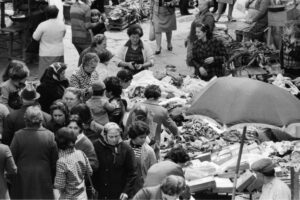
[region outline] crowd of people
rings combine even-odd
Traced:
[[[106,49],[107,39],[104,34],[106,19],[103,14],[90,8],[89,1],[76,0],[71,9],[72,42],[79,54],[78,68],[68,79],[65,74],[68,66],[64,63],[63,38],[66,32],[65,25],[57,20],[58,10],[56,6],[48,6],[46,13],[47,19],[38,26],[32,37],[39,42],[39,75],[40,83],[36,85],[26,81],[31,73],[24,62],[13,59],[6,68],[1,85],[0,118],[0,133],[2,137],[0,147],[0,199],[73,199],[94,199],[97,192],[97,199],[178,199],[190,199],[190,193],[185,183],[183,168],[190,158],[186,151],[180,146],[174,146],[163,159],[160,153],[162,126],[176,137],[179,133],[176,123],[171,119],[166,109],[159,105],[161,90],[158,85],[148,85],[144,92],[145,100],[132,106],[123,92],[130,84],[134,74],[150,68],[154,65],[154,54],[161,54],[162,31],[167,35],[167,50],[172,51],[172,31],[176,30],[175,8],[156,0],[151,1],[151,9],[150,20],[153,20],[156,32],[156,51],[152,51],[148,44],[142,41],[143,29],[137,24],[130,26],[127,31],[129,39],[115,54]],[[228,57],[224,44],[212,36],[216,21],[209,9],[213,6],[212,1],[199,1],[199,12],[192,24],[189,36],[186,41],[187,49],[187,65],[195,67],[195,75],[207,81],[214,76],[224,76],[222,66]],[[96,69],[99,63],[109,62],[114,56],[117,61],[117,65],[121,70],[114,75],[101,80]],[[129,117],[124,124],[124,114],[129,111]]]

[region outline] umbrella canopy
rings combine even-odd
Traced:
[[[187,111],[187,115],[197,114],[207,116],[222,124],[229,126],[241,123],[259,123],[270,124],[276,126],[284,126],[293,123],[300,122],[300,101],[288,92],[276,86],[259,81],[247,78],[223,77],[210,82],[199,94],[194,100],[191,106]]]

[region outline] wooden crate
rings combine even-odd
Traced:
[[[120,20],[114,20],[110,21],[108,26],[108,30],[114,30],[121,31],[125,29],[130,25],[136,22],[137,21],[136,18],[131,18],[130,16],[126,16],[126,18],[123,18],[125,17],[118,19]]]

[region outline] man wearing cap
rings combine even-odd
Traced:
[[[22,89],[21,96],[23,103],[22,107],[18,110],[14,110],[8,115],[4,121],[4,129],[2,138],[2,142],[7,145],[10,145],[13,138],[15,132],[25,127],[24,115],[26,111],[26,109],[30,106],[36,105],[38,100],[40,96],[41,95],[37,92],[32,84],[28,84],[23,90]],[[51,119],[51,116],[48,114],[42,111],[43,115],[43,121],[42,123],[44,127]]]
[[[262,176],[263,178],[263,183],[262,192],[259,200],[291,200],[291,192],[288,186],[282,181],[276,177],[275,176],[275,169],[274,171],[275,165],[270,158],[266,158],[258,160],[251,165],[252,170],[257,173],[258,176]]]

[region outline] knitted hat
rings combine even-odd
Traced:
[[[255,171],[256,171],[263,174],[266,173],[270,172],[275,168],[275,164],[273,163],[271,159],[267,158],[262,158],[264,159],[261,159],[255,162],[251,165],[252,170]]]

